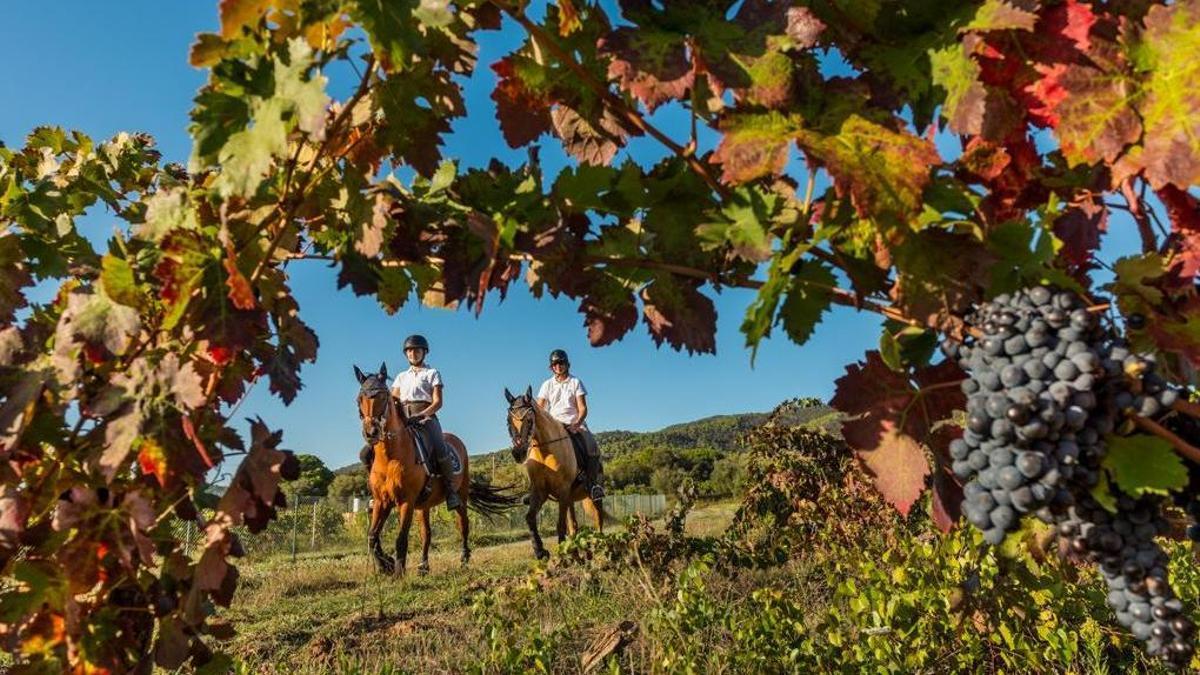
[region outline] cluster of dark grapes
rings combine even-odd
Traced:
[[[982,334],[950,350],[970,377],[962,385],[967,398],[967,429],[950,447],[955,474],[966,481],[964,511],[969,521],[982,531],[987,542],[997,544],[1020,523],[1021,516],[1031,512],[1048,522],[1073,503],[1072,486],[1091,488],[1099,479],[1099,461],[1104,455],[1102,436],[1113,430],[1114,415],[1096,409],[1104,402],[1097,395],[1098,378],[1104,375],[1102,327],[1073,294],[1039,287],[999,296],[967,318]]]
[[[1027,513],[1056,526],[1075,555],[1097,563],[1110,589],[1109,600],[1120,623],[1146,644],[1147,650],[1177,665],[1187,664],[1193,652],[1192,626],[1166,580],[1166,557],[1153,538],[1164,531],[1160,499],[1134,500],[1113,488],[1118,509],[1114,515],[1095,502],[1090,493],[1102,477],[1100,464],[1106,452],[1104,437],[1131,414],[1155,418],[1170,410],[1179,395],[1155,370],[1154,358],[1136,354],[1071,292],[1039,286],[994,298],[966,318],[977,334],[961,344],[946,342],[944,349],[969,375],[962,385],[967,398],[967,425],[962,437],[950,445],[954,473],[964,480],[964,514],[990,544],[999,544]]]
[[[1189,663],[1194,652],[1193,638],[1195,626],[1183,612],[1183,604],[1173,593],[1168,580],[1168,557],[1155,541],[1154,537],[1167,533],[1168,525],[1162,514],[1162,499],[1146,497],[1137,500],[1122,494],[1117,495],[1115,513],[1109,511],[1085,493],[1058,521],[1058,534],[1067,541],[1071,553],[1096,564],[1109,589],[1107,601],[1116,613],[1117,621],[1144,644],[1149,654],[1162,657],[1172,664],[1182,667]]]

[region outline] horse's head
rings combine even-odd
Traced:
[[[507,425],[512,445],[512,452],[514,459],[518,464],[523,463],[528,456],[530,441],[535,428],[535,408],[536,404],[533,400],[531,385],[523,395],[513,396],[506,387],[504,393],[509,405],[507,416]]]
[[[388,433],[386,427],[387,417],[391,400],[386,364],[382,364],[379,373],[364,374],[358,367],[354,366],[355,375],[360,385],[356,403],[362,426],[361,430],[365,441],[372,444],[377,443],[388,438]]]

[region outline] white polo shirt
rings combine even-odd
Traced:
[[[587,392],[583,384],[577,377],[569,376],[561,382],[552,377],[543,382],[537,394],[538,399],[545,399],[548,413],[555,419],[564,424],[574,423],[580,413],[577,403],[577,396],[586,396]]]
[[[399,373],[393,382],[392,389],[399,392],[398,396],[401,402],[423,401],[432,402],[434,388],[444,384],[439,372],[436,368],[410,366],[410,368]]]

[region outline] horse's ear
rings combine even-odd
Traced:
[[[380,373],[381,377],[386,381],[388,378],[386,362],[381,362]]]
[[[506,398],[509,404],[513,403],[516,397],[515,398],[505,386],[504,393]]]
[[[361,385],[365,381],[366,375],[361,371],[357,365],[354,365],[354,372],[357,380]]]
[[[525,392],[525,396],[527,400],[531,401],[533,400],[532,391],[532,386],[530,385],[528,386],[527,387],[527,391]]]

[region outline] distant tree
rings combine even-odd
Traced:
[[[727,496],[739,494],[746,480],[747,472],[745,455],[730,455],[717,460],[713,465],[711,473],[705,483],[705,493],[714,496]]]
[[[300,476],[288,486],[288,491],[304,496],[325,496],[329,486],[334,479],[334,474],[319,457],[309,454],[301,454],[296,456],[300,466]]]
[[[354,497],[364,497],[368,495],[369,491],[366,474],[361,472],[339,474],[334,476],[327,489],[327,496],[331,499],[341,502],[347,502]]]
[[[664,494],[670,499],[674,499],[678,488],[687,476],[685,472],[677,468],[671,467],[660,467],[655,469],[651,477],[650,484],[651,488],[657,492]]]

